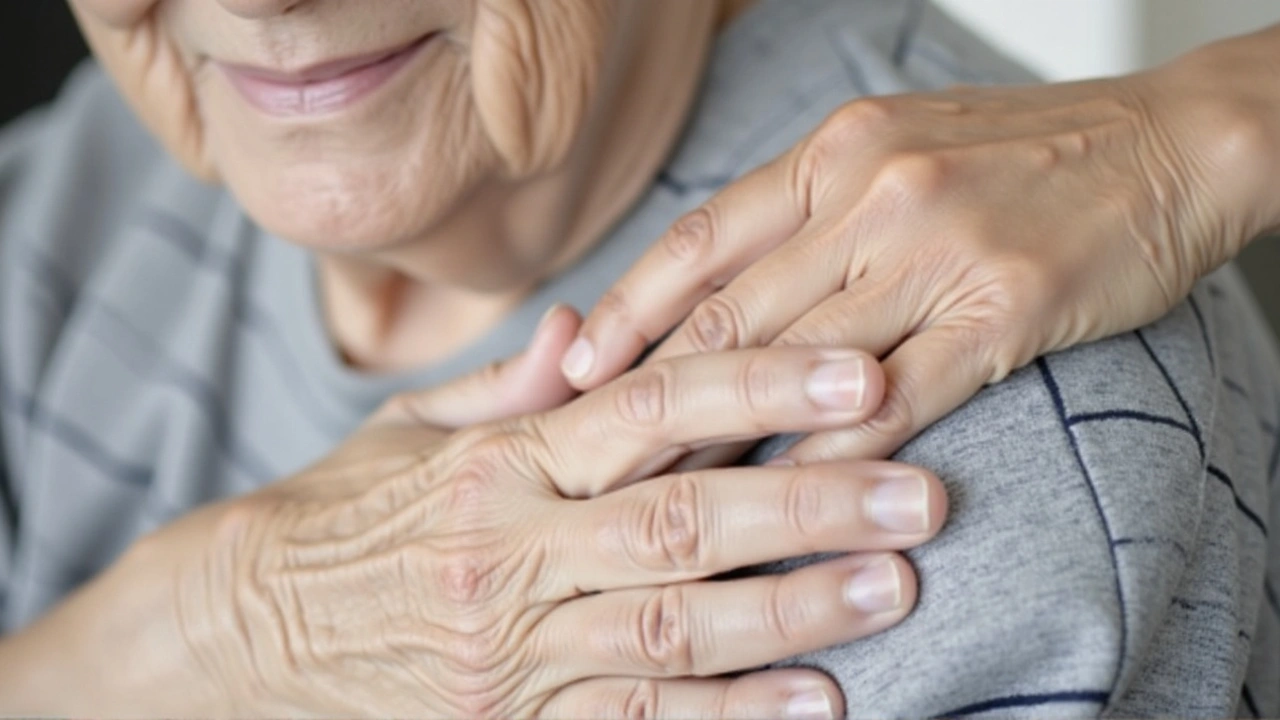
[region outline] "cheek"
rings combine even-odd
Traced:
[[[609,46],[616,40],[622,3],[615,0],[570,0],[552,3],[541,0],[479,0],[473,32],[471,59],[475,100],[478,112],[492,143],[502,156],[510,174],[520,176],[550,169],[563,161],[584,126],[605,73]]]
[[[178,47],[159,18],[163,7],[154,0],[73,0],[71,8],[92,51],[142,121],[166,149],[193,174],[204,179],[215,180],[216,172],[205,151],[204,130],[197,109],[192,80]]]

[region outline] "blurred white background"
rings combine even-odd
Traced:
[[[1162,61],[1196,45],[1214,39],[1280,22],[1280,0],[934,0],[939,5],[984,34],[988,40],[1050,79],[1072,79],[1117,73]]]

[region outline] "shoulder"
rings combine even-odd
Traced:
[[[897,459],[929,468],[945,480],[952,503],[952,515],[940,538],[911,554],[923,581],[919,608],[902,626],[861,643],[801,658],[830,670],[853,698],[872,698],[864,713],[900,715],[959,715],[1002,707],[1036,707],[1035,713],[1185,714],[1194,710],[1224,715],[1233,713],[1247,656],[1236,652],[1240,638],[1252,635],[1267,548],[1270,481],[1275,472],[1276,424],[1280,398],[1275,348],[1238,279],[1229,269],[1203,282],[1188,300],[1158,322],[1131,333],[1045,357],[982,393],[903,448]]]
[[[172,294],[156,292],[156,282],[180,282],[180,278],[154,270],[173,265],[162,253],[142,243],[148,233],[177,232],[173,226],[197,227],[207,224],[222,193],[191,178],[178,168],[140,125],[104,73],[90,61],[74,71],[55,101],[0,131],[0,372],[0,382],[10,405],[20,409],[30,403],[61,346],[66,346],[86,313],[99,311],[101,296],[118,296],[122,287],[160,308],[173,299]]]
[[[665,180],[677,190],[721,185],[793,146],[841,104],[860,97],[937,89],[957,83],[1005,83],[1033,81],[1034,76],[991,48],[929,3],[919,0],[761,0],[722,32],[710,59],[704,86],[684,139],[669,166]]]
[[[154,187],[172,185],[181,174],[135,118],[103,72],[93,62],[86,62],[73,73],[54,103],[27,116],[5,130],[0,145],[0,239],[7,254],[34,247],[59,260],[73,281],[83,279],[109,249],[106,243],[117,229],[128,223]]]

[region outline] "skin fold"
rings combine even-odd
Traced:
[[[119,561],[30,627],[0,642],[0,713],[23,715],[165,716],[842,717],[843,699],[829,677],[804,669],[735,673],[885,629],[908,615],[918,590],[913,568],[896,552],[925,543],[942,527],[948,499],[930,471],[880,459],[978,390],[1045,352],[1119,332],[1156,318],[1252,238],[1280,226],[1280,196],[1270,191],[1280,151],[1280,28],[1210,46],[1148,73],[1087,83],[980,89],[858,100],[840,109],[794,149],[731,185],[671,229],[584,321],[567,307],[550,311],[524,354],[447,385],[395,397],[325,460],[252,494],[209,505],[140,540]],[[647,188],[679,134],[717,29],[750,3],[636,0],[71,0],[91,47],[144,124],[190,173],[225,187],[263,229],[316,252],[329,337],[353,367],[375,372],[421,367],[443,359],[486,333],[539,284],[582,257]],[[337,112],[303,119],[267,117],[233,91],[220,62],[287,71],[394,47],[432,34],[419,57],[382,91]],[[781,432],[813,433],[774,467],[720,468],[739,442]],[[822,551],[844,554],[786,575],[713,582],[705,579],[733,568]],[[645,346],[675,330],[639,370],[624,373]],[[103,661],[133,647],[128,663]]]

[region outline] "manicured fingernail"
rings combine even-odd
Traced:
[[[813,402],[822,407],[835,410],[853,410],[861,407],[865,393],[865,360],[860,356],[826,361],[812,371],[806,382],[806,393]]]
[[[864,509],[869,519],[884,530],[900,533],[923,533],[929,529],[928,484],[923,476],[913,474],[896,476],[880,481],[864,496]]]
[[[901,579],[895,562],[885,559],[860,568],[847,582],[845,588],[845,599],[851,606],[868,614],[876,614],[897,610],[902,603]]]
[[[821,690],[814,689],[799,692],[793,695],[788,700],[784,712],[787,720],[834,720],[834,714],[831,701],[827,694]]]
[[[585,378],[592,368],[595,358],[595,353],[591,344],[587,339],[580,337],[571,344],[562,361],[562,371],[569,379],[580,379]]]

